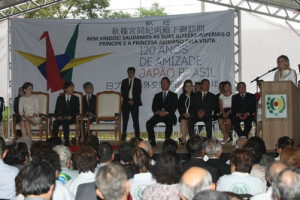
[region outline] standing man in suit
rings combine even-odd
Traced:
[[[244,136],[248,137],[248,135],[252,127],[252,123],[254,119],[253,115],[256,110],[256,100],[254,94],[253,94],[246,92],[246,84],[243,82],[239,82],[237,86],[239,93],[232,96],[232,114],[233,118],[232,120],[235,132],[237,133],[239,137]],[[244,130],[242,131],[240,124],[241,121],[244,121]]]
[[[76,122],[76,117],[79,113],[79,99],[77,96],[73,95],[74,89],[74,84],[71,82],[65,82],[63,86],[64,91],[64,95],[60,95],[57,99],[55,109],[55,113],[56,119],[53,123],[53,136],[56,137],[58,136],[59,126],[62,125],[64,134],[65,144],[67,146],[69,146],[69,125],[71,124],[75,124]]]
[[[216,99],[215,95],[209,92],[210,85],[210,81],[207,79],[203,79],[201,82],[202,87],[202,91],[198,93],[195,93],[195,97],[192,101],[192,107],[193,113],[191,113],[191,118],[188,123],[189,136],[191,137],[191,136],[195,135],[194,126],[198,121],[202,121],[204,122],[206,127],[207,137],[210,138],[212,137],[212,113],[215,106]],[[200,133],[203,127],[204,126],[199,126],[199,131]]]
[[[123,128],[122,133],[122,141],[126,141],[128,120],[129,120],[129,113],[131,113],[133,121],[133,125],[135,133],[135,137],[138,138],[140,137],[139,116],[139,108],[142,104],[141,99],[141,80],[135,77],[135,69],[134,67],[130,67],[127,69],[128,77],[122,81],[121,88],[121,93],[123,98],[122,105]]]
[[[149,119],[146,124],[146,128],[148,133],[148,138],[151,142],[149,143],[153,146],[156,146],[156,144],[154,132],[154,127],[157,123],[162,122],[166,123],[165,138],[166,139],[170,138],[171,135],[173,130],[173,124],[176,124],[177,119],[175,113],[178,103],[178,99],[177,94],[169,90],[170,85],[170,81],[169,78],[165,77],[161,79],[161,86],[162,90],[163,91],[156,94],[153,100],[152,106],[152,110],[154,114],[154,116]]]
[[[96,95],[93,94],[94,90],[93,84],[91,82],[87,82],[83,84],[83,88],[86,94],[83,99],[83,115],[85,116],[89,116],[91,117],[90,122],[94,122],[95,121],[96,107]],[[84,138],[87,138],[86,129],[85,127],[87,122],[85,119],[83,127]],[[78,138],[81,138],[81,134],[80,137]]]

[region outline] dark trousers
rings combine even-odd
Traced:
[[[207,136],[208,138],[212,138],[212,117],[198,118],[200,117],[193,117],[195,118],[191,118],[188,122],[188,127],[189,135],[190,137],[196,134],[195,133],[194,127],[197,122],[202,121],[204,122],[206,129]],[[200,133],[203,127],[203,125],[199,125],[198,128],[199,129],[199,133]]]
[[[139,118],[139,106],[133,105],[126,104],[128,105],[122,105],[122,115],[123,121],[122,137],[126,138],[127,134],[127,129],[129,117],[130,112],[132,117],[133,123],[133,125],[135,133],[135,137],[138,138],[140,137],[140,133]]]
[[[53,135],[54,137],[58,137],[59,126],[62,125],[63,127],[64,138],[66,142],[66,144],[69,144],[69,126],[70,124],[74,124],[76,123],[76,119],[73,119],[73,117],[70,121],[66,119],[62,120],[60,120],[56,119],[53,123]]]
[[[248,116],[244,121],[244,132],[241,128],[240,123],[242,120],[238,117],[234,116],[232,119],[233,127],[234,127],[234,131],[237,133],[239,137],[244,136],[246,136],[248,139],[248,135],[252,127],[253,117],[254,116]]]
[[[148,120],[146,124],[146,128],[148,133],[148,140],[152,140],[150,141],[155,142],[154,126],[158,123],[160,122],[164,122],[166,126],[165,133],[165,139],[166,139],[170,138],[173,130],[173,118],[169,115],[162,117],[161,117],[158,115],[154,115],[153,117]]]

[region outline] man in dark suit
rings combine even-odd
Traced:
[[[78,187],[76,195],[75,200],[100,200],[100,199],[97,195],[96,191],[97,187],[95,182],[92,182],[88,183],[80,184]]]
[[[206,127],[207,137],[210,138],[212,137],[212,113],[215,105],[216,99],[215,95],[209,92],[210,85],[210,81],[207,79],[203,79],[201,82],[202,87],[202,91],[199,93],[195,93],[195,96],[192,102],[193,113],[191,113],[191,118],[188,122],[188,128],[190,137],[191,136],[195,135],[194,126],[198,121],[202,121],[204,122]],[[199,126],[199,132],[202,130],[203,126]]]
[[[207,170],[211,173],[212,177],[214,183],[216,183],[219,177],[219,174],[218,169],[216,166],[208,164],[203,159],[204,154],[205,156],[204,141],[198,135],[194,135],[188,140],[186,145],[188,150],[191,157],[191,158],[184,163],[183,166],[184,171],[187,171],[189,168],[194,167],[199,167],[203,168]]]
[[[62,125],[64,134],[65,144],[67,146],[69,146],[69,125],[71,124],[75,124],[76,122],[76,117],[79,113],[79,99],[77,96],[73,95],[74,89],[74,84],[71,82],[65,82],[63,87],[64,91],[64,95],[59,96],[57,99],[55,109],[55,113],[56,119],[53,123],[53,136],[56,137],[58,136],[59,126]]]
[[[217,139],[213,138],[206,141],[205,150],[206,155],[210,158],[209,159],[207,162],[207,163],[212,165],[218,167],[218,171],[220,176],[222,176],[226,174],[230,174],[230,165],[228,165],[220,159],[221,156],[223,151],[222,146],[222,144]]]
[[[83,88],[86,94],[83,99],[83,115],[86,116],[90,116],[90,122],[94,122],[95,121],[96,107],[96,95],[93,94],[94,90],[93,84],[91,82],[87,82],[83,84]],[[83,129],[84,134],[84,138],[87,138],[87,135],[85,127],[87,122],[88,121],[84,120]],[[81,139],[81,135],[80,134],[79,139]]]
[[[123,100],[122,103],[122,110],[123,124],[122,137],[122,141],[126,141],[128,120],[129,120],[129,113],[131,113],[133,121],[133,125],[135,133],[135,137],[138,138],[140,137],[139,116],[139,108],[142,104],[141,99],[141,80],[135,77],[135,69],[134,67],[130,67],[127,69],[128,77],[122,81],[121,88],[121,92]]]
[[[235,95],[233,95],[232,100],[232,108],[231,106],[232,112],[232,117],[233,115],[232,121],[234,128],[235,132],[237,133],[239,137],[242,136],[246,136],[248,139],[248,135],[252,127],[252,123],[254,119],[253,115],[256,110],[256,102],[254,94],[253,94],[246,92],[246,85],[244,82],[240,82],[237,86],[239,93]],[[244,120],[244,130],[241,129],[240,122]]]
[[[165,133],[165,139],[170,138],[171,135],[173,130],[173,124],[176,124],[177,119],[175,113],[178,103],[178,99],[177,94],[169,90],[170,85],[170,81],[169,78],[165,77],[161,79],[161,86],[162,90],[163,91],[156,94],[153,100],[152,106],[152,110],[154,114],[154,116],[149,119],[146,124],[146,128],[148,133],[148,138],[151,142],[149,143],[153,146],[156,146],[156,144],[154,132],[154,127],[157,123],[162,122],[164,122],[166,126]]]

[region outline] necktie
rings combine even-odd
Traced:
[[[242,95],[242,100],[246,99],[245,98],[245,95],[243,93]]]
[[[166,96],[166,92],[163,92],[163,104],[165,102]]]
[[[204,93],[203,96],[202,100],[204,101],[206,97],[206,93]]]
[[[88,107],[90,105],[91,97],[92,96],[88,95]]]
[[[131,89],[132,83],[132,79],[130,79],[129,85],[129,89]]]
[[[70,97],[67,97],[67,101],[66,104],[67,102],[67,107],[69,107]]]

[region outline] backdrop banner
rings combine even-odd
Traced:
[[[53,112],[58,94],[62,92],[62,85],[64,81],[74,81],[75,91],[83,91],[82,85],[87,81],[94,83],[95,93],[107,90],[120,91],[122,79],[127,78],[127,67],[136,67],[136,76],[142,80],[142,100],[143,106],[140,107],[140,121],[141,131],[145,131],[145,123],[153,114],[151,110],[152,101],[155,93],[160,92],[160,79],[166,76],[171,80],[171,90],[180,95],[184,81],[190,78],[193,82],[200,81],[205,78],[211,81],[211,92],[218,93],[218,85],[220,81],[229,80],[232,84],[234,80],[234,11],[217,12],[143,18],[92,20],[61,20],[27,19],[11,19],[12,67],[12,97],[16,96],[19,88],[23,83],[28,81],[33,83],[35,91],[41,91],[50,93],[50,112]],[[132,131],[132,124],[130,119],[128,129]]]

